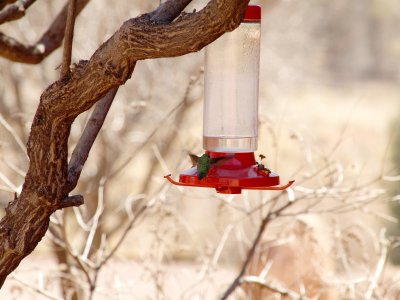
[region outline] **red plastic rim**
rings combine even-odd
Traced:
[[[181,173],[179,177],[179,182],[173,181],[169,176],[165,176],[170,182],[177,185],[199,187],[215,188],[218,193],[231,194],[240,194],[242,189],[276,190],[281,190],[290,186],[293,182],[281,187],[277,186],[280,182],[278,174],[270,173],[264,171],[260,171],[257,166],[253,152],[245,153],[232,153],[206,152],[211,158],[223,156],[232,157],[218,167],[211,167],[206,178],[199,180],[197,177],[197,168],[193,167]]]
[[[246,9],[245,14],[243,20],[243,22],[260,22],[261,20],[261,7],[256,5],[249,5]]]

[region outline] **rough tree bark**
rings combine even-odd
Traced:
[[[111,90],[126,82],[130,77],[136,62],[145,59],[178,56],[197,51],[213,41],[224,33],[235,29],[239,24],[249,0],[213,0],[201,11],[188,14],[184,13],[174,21],[168,19],[169,9],[183,9],[190,0],[170,0],[163,4],[154,12],[126,21],[112,37],[97,49],[89,61],[80,61],[70,73],[48,87],[41,96],[39,105],[34,118],[28,143],[28,153],[30,163],[21,194],[8,205],[5,216],[0,222],[0,287],[10,272],[18,266],[22,259],[31,253],[48,229],[50,215],[61,208],[80,205],[84,202],[82,196],[67,196],[74,186],[68,179],[68,141],[71,125],[77,116],[88,109]],[[165,21],[156,22],[154,16],[165,17]]]

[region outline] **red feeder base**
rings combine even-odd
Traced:
[[[170,176],[172,175],[163,176],[168,180],[175,185],[186,186],[215,188],[217,193],[230,194],[240,194],[242,189],[265,190],[282,190],[292,185],[294,181],[291,181],[284,186],[277,186],[280,182],[278,174],[265,172],[259,169],[256,163],[254,154],[253,152],[245,153],[230,153],[210,152],[206,152],[212,158],[224,156],[233,157],[217,167],[212,166],[209,171],[207,176],[199,181],[197,174],[197,168],[193,167],[181,173],[179,177],[179,182],[174,181]]]

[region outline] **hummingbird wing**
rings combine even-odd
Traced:
[[[195,166],[197,166],[199,158],[198,156],[192,153],[188,153],[189,156],[191,160],[193,168]]]

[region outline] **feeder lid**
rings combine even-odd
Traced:
[[[261,7],[256,5],[248,5],[245,12],[243,20],[243,22],[260,22],[261,20]]]

